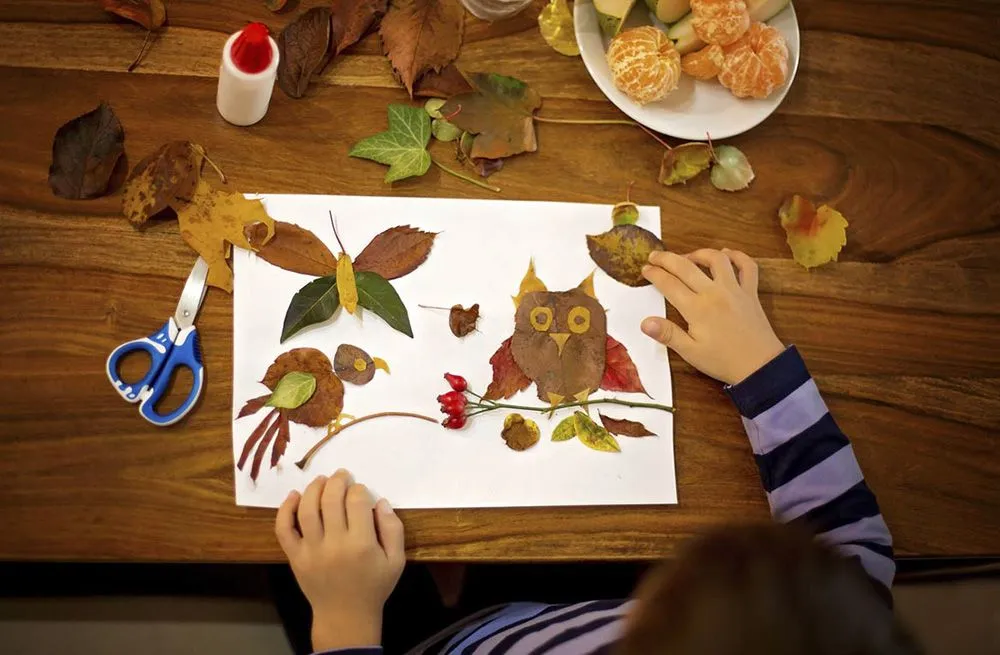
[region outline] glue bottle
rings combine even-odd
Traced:
[[[242,30],[230,36],[226,43],[222,54],[217,95],[217,108],[223,118],[234,125],[247,126],[259,122],[267,112],[277,72],[279,53],[277,43],[270,37],[266,24],[253,22]]]

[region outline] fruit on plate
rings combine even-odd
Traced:
[[[661,99],[677,87],[681,74],[680,55],[665,33],[653,26],[642,26],[623,31],[611,40],[607,53],[607,60],[613,80],[617,88],[639,104],[647,104]]]
[[[694,16],[692,24],[695,32],[700,39],[709,44],[715,44],[723,46],[729,45],[740,39],[749,28],[751,20],[745,2],[741,0],[691,0],[691,12]]]
[[[745,0],[751,19],[758,22],[766,22],[775,16],[789,4],[791,0]]]
[[[664,23],[669,24],[676,22],[684,16],[690,11],[690,0],[645,0],[650,11],[653,12],[657,19]]]
[[[776,28],[756,21],[739,41],[725,48],[725,59],[718,77],[720,83],[738,97],[765,98],[784,83],[787,77],[789,52],[783,35]]]
[[[638,0],[594,0],[594,5],[597,15],[598,21],[601,31],[608,37],[613,37],[617,35],[621,32],[623,25],[629,14]]]
[[[683,55],[702,49],[706,44],[695,34],[693,23],[693,13],[689,13],[669,28],[668,35],[675,43],[677,50]],[[748,12],[752,21],[765,22],[777,15],[789,4],[791,0],[745,0]]]
[[[683,72],[699,80],[710,80],[715,78],[721,70],[725,60],[723,47],[718,45],[709,45],[696,52],[684,55],[681,59],[681,67]]]

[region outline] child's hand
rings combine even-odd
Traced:
[[[397,583],[405,564],[403,524],[384,499],[376,504],[365,485],[355,484],[347,471],[338,470],[333,477],[319,476],[302,493],[292,492],[278,510],[275,529],[278,540],[288,559],[296,579],[313,610],[312,640],[314,650],[323,651],[338,648],[376,646],[380,644],[383,605]]]
[[[689,325],[687,331],[667,319],[655,317],[646,318],[641,326],[644,333],[666,345],[701,372],[728,384],[735,384],[745,379],[784,350],[768,321],[758,299],[758,267],[748,255],[738,251],[703,249],[683,256],[667,252],[653,252],[642,275],[653,284],[680,313]],[[707,267],[711,272],[711,278],[699,266]],[[733,265],[739,270],[739,281],[734,273]]]

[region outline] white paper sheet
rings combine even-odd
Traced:
[[[595,269],[584,238],[611,228],[610,206],[567,203],[301,195],[261,196],[271,217],[310,229],[338,253],[327,211],[333,211],[344,246],[354,258],[377,233],[402,224],[439,233],[428,260],[414,272],[392,282],[408,309],[415,339],[396,332],[369,311],[360,320],[339,310],[333,320],[305,329],[281,345],[279,341],[285,309],[295,292],[313,278],[274,267],[245,250],[235,250],[233,425],[234,466],[245,441],[265,413],[234,420],[243,403],[268,391],[259,381],[276,356],[295,347],[317,347],[331,358],[340,343],[353,344],[390,363],[391,376],[379,371],[367,386],[345,385],[345,413],[358,417],[380,411],[408,411],[441,418],[435,396],[447,390],[443,372],[465,375],[472,389],[483,393],[491,379],[490,357],[513,332],[514,310],[512,299],[533,257],[539,278],[553,291],[572,289]],[[302,489],[317,475],[343,467],[398,508],[419,508],[647,504],[676,503],[672,416],[664,411],[608,406],[599,408],[607,415],[641,421],[658,437],[642,438],[619,437],[621,453],[595,452],[578,441],[550,442],[551,431],[568,409],[549,420],[544,415],[524,413],[540,425],[542,440],[522,453],[509,449],[500,436],[504,410],[474,417],[463,431],[446,430],[437,424],[402,418],[379,419],[352,426],[332,439],[302,472],[294,464],[325,432],[292,423],[290,444],[277,469],[268,469],[268,457],[255,484],[247,471],[235,471],[237,505],[277,507],[291,489]],[[595,279],[596,296],[607,309],[608,334],[626,346],[650,395],[659,403],[672,404],[672,389],[666,349],[643,335],[638,328],[643,317],[664,314],[664,300],[652,287],[632,288],[619,284],[598,269]],[[479,302],[481,309],[479,331],[459,340],[450,333],[447,312],[419,308],[417,304],[446,306]],[[659,208],[642,206],[639,224],[659,235]],[[534,385],[507,402],[539,406]],[[648,401],[643,395],[600,391],[595,396]]]

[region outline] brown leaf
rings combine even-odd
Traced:
[[[140,225],[178,201],[190,201],[198,184],[204,159],[204,149],[187,141],[173,141],[162,146],[137,164],[126,181],[123,191],[123,213],[133,225]]]
[[[334,56],[338,54],[361,39],[378,17],[386,12],[388,5],[388,0],[333,0],[331,9],[332,33],[330,47]]]
[[[238,414],[237,418],[241,418],[255,413],[265,406],[265,405],[272,395],[269,393],[247,401]]]
[[[124,155],[124,130],[110,105],[102,102],[97,108],[73,119],[60,127],[53,140],[52,157],[48,180],[54,194],[62,198],[83,199],[99,197],[109,191],[117,168],[127,166]]]
[[[475,141],[475,136],[468,132],[463,132],[461,137],[456,140],[456,159],[474,171],[483,178],[487,178],[491,175],[502,170],[504,163],[504,159],[471,158],[471,151]]]
[[[634,363],[624,346],[612,337],[608,335],[606,351],[605,368],[600,385],[601,389],[612,391],[632,392],[648,394],[641,381]]]
[[[321,351],[311,348],[296,348],[278,356],[274,362],[268,369],[262,381],[272,391],[284,375],[293,371],[300,371],[312,374],[316,379],[316,389],[308,402],[288,412],[288,419],[294,422],[312,427],[318,427],[327,425],[339,416],[343,408],[344,387],[342,382],[334,373],[330,361]]]
[[[301,99],[314,75],[321,71],[329,59],[329,48],[331,41],[331,13],[328,7],[322,6],[311,8],[299,16],[282,30],[277,41],[279,49],[279,62],[277,74],[277,84],[289,97]]]
[[[273,237],[256,252],[259,257],[274,265],[287,270],[308,275],[323,276],[334,274],[336,270],[337,259],[323,242],[310,231],[293,224],[275,220]],[[250,233],[245,235],[252,246],[259,240],[263,226],[258,224],[248,228]]]
[[[376,370],[373,359],[362,349],[349,344],[341,344],[336,351],[333,363],[335,373],[344,381],[359,385],[365,385],[373,379]]]
[[[465,10],[457,0],[394,0],[378,28],[384,49],[397,76],[412,98],[416,80],[429,70],[439,71],[453,62],[458,55],[462,43]]]
[[[264,434],[256,450],[252,464],[250,475],[252,481],[256,481],[263,461],[263,456],[278,430],[281,420],[281,416],[279,412],[279,417],[273,422]]]
[[[507,416],[504,421],[504,426],[502,430],[501,435],[508,447],[516,451],[524,451],[538,443],[540,436],[540,432],[537,424],[533,421],[525,418],[519,414],[514,413]]]
[[[266,431],[268,426],[279,410],[275,409],[268,413],[255,430],[251,434],[246,441],[240,457],[237,463],[237,469],[242,470],[250,453],[260,440]]]
[[[411,272],[421,265],[428,257],[436,235],[407,226],[398,226],[384,231],[374,237],[354,261],[354,269],[358,272],[373,272],[388,280],[399,278]]]
[[[490,363],[493,369],[493,378],[483,398],[491,400],[507,399],[530,386],[531,381],[515,363],[512,352],[512,337],[504,341],[491,358]]]
[[[465,310],[459,303],[451,307],[449,317],[449,326],[451,331],[455,336],[460,338],[466,336],[476,329],[479,316],[479,304],[477,303]]]
[[[439,98],[446,99],[456,95],[472,92],[473,88],[458,68],[454,64],[450,64],[439,71],[430,70],[419,78],[414,87],[414,97]]]
[[[264,3],[267,9],[274,13],[280,12],[283,8],[284,9],[287,3],[287,0],[265,0]]]
[[[601,413],[598,414],[606,430],[615,435],[631,437],[637,437],[658,436],[651,432],[641,423],[625,419],[617,419],[608,417]]]
[[[642,275],[641,270],[647,263],[651,252],[665,249],[663,242],[652,232],[636,225],[617,225],[607,232],[597,235],[587,235],[587,243],[591,258],[604,272],[617,281],[632,287],[639,287],[651,284]]]
[[[150,31],[158,29],[164,24],[166,17],[166,10],[162,0],[101,0],[101,6],[106,11],[136,23]]]
[[[284,453],[290,440],[290,426],[287,411],[280,411],[278,421],[278,430],[272,451],[270,466],[274,468]]]
[[[467,78],[476,91],[451,97],[439,111],[452,123],[465,131],[477,135],[467,155],[473,158],[497,159],[537,150],[537,141],[534,126],[534,112],[540,108],[542,103],[541,96],[526,84],[518,79],[491,73],[473,73]]]

